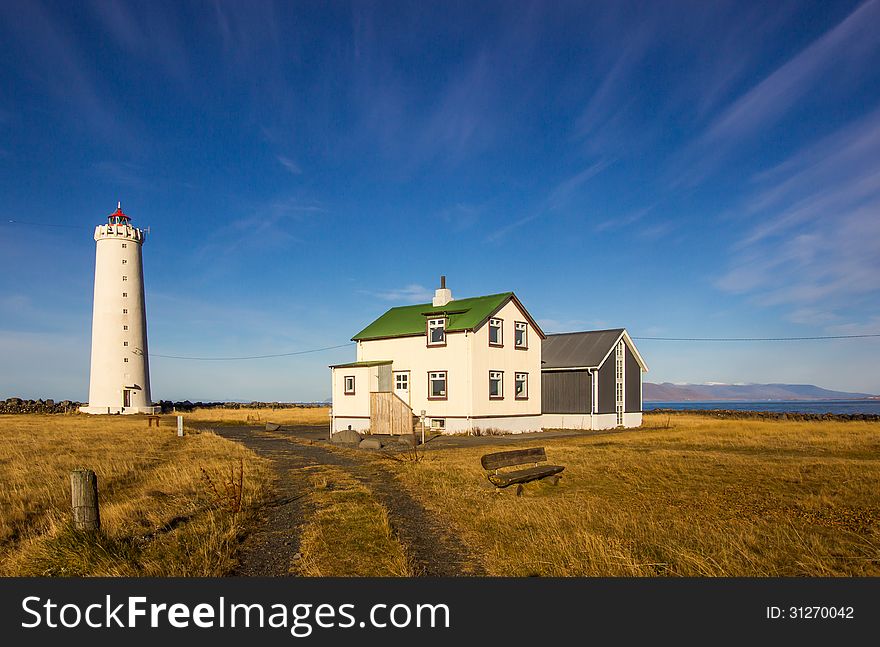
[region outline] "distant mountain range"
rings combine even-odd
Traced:
[[[657,402],[714,401],[754,401],[777,400],[787,401],[808,400],[841,400],[878,398],[869,394],[828,390],[814,385],[792,384],[690,384],[656,383],[644,382],[643,387],[643,400]]]

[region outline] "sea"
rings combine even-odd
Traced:
[[[759,411],[783,413],[842,414],[871,414],[880,415],[880,400],[822,400],[820,401],[697,401],[675,402],[644,402],[643,407],[646,412],[656,409],[687,410],[716,410]]]

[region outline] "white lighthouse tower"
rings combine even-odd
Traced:
[[[92,333],[90,383],[88,405],[80,408],[83,412],[93,414],[121,413],[126,414],[159,412],[151,400],[142,258],[142,248],[146,232],[131,225],[130,218],[123,212],[119,203],[116,211],[108,216],[108,224],[96,226],[94,236],[96,243],[96,257]]]

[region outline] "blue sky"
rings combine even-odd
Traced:
[[[93,230],[120,201],[137,226],[151,228],[144,252],[151,354],[238,357],[340,345],[386,308],[427,299],[443,272],[457,297],[513,290],[549,332],[624,326],[635,336],[758,337],[879,333],[880,319],[880,2],[682,2],[608,3],[38,2],[0,3],[0,397],[87,398],[94,254]],[[797,382],[880,394],[880,338],[840,341],[736,344],[642,341],[651,382]],[[329,397],[329,364],[354,358],[353,347],[306,355],[236,363],[151,358],[153,398],[309,400]]]

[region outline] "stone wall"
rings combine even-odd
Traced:
[[[27,400],[13,397],[0,402],[0,414],[25,414],[29,413],[38,414],[59,414],[76,412],[82,403],[68,400],[57,402],[51,399]]]
[[[166,400],[155,403],[161,407],[162,413],[170,413],[174,411],[191,411],[196,408],[251,409],[279,409],[330,406],[323,403],[296,403],[262,402],[241,403],[235,402],[202,402],[180,401],[176,402]],[[0,414],[60,414],[77,412],[79,407],[84,403],[67,400],[56,402],[50,399],[28,400],[14,397],[4,400],[0,400]]]
[[[880,415],[857,413],[850,414],[816,413],[773,412],[757,411],[727,410],[689,410],[667,409],[654,409],[643,412],[647,414],[682,415],[698,415],[718,418],[737,419],[758,419],[804,421],[880,421]]]

